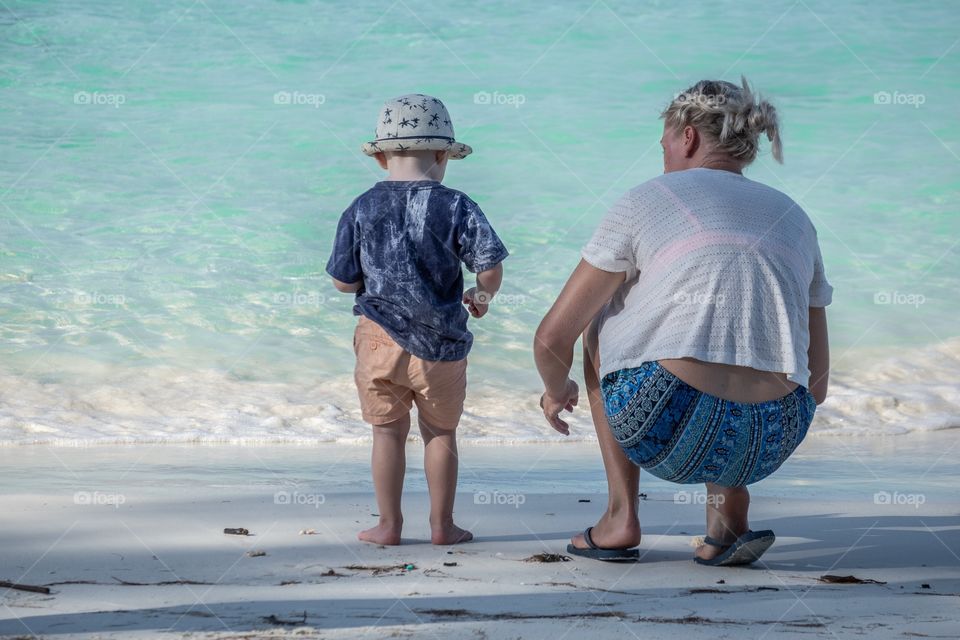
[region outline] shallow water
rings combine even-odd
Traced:
[[[158,446],[97,446],[77,448],[34,446],[0,448],[0,486],[7,495],[74,495],[125,496],[129,499],[168,496],[173,488],[208,489],[238,496],[275,492],[288,496],[322,496],[357,492],[373,494],[368,446],[317,444],[309,446],[274,445],[233,447],[176,445]],[[818,496],[830,500],[901,506],[909,500],[926,504],[956,505],[955,479],[960,473],[960,467],[954,454],[956,439],[949,433],[932,433],[909,438],[889,437],[866,439],[807,438],[795,454],[774,474],[749,488],[756,498],[814,499]],[[595,444],[523,444],[512,447],[461,445],[458,489],[464,499],[503,505],[520,495],[568,493],[604,506],[607,487],[599,451]],[[703,504],[704,486],[670,484],[642,471],[640,490],[651,500],[667,500],[689,505]],[[422,445],[414,440],[407,445],[407,471],[404,484],[406,493],[426,493],[422,462]]]
[[[958,6],[931,2],[904,9],[898,2],[743,2],[735,5],[559,2],[537,8],[504,2],[449,6],[427,3],[286,2],[249,6],[226,2],[10,2],[0,43],[0,186],[0,442],[340,441],[366,437],[351,387],[351,301],[333,290],[323,272],[338,214],[381,174],[360,152],[383,98],[412,91],[435,93],[447,102],[461,138],[477,150],[468,160],[450,164],[446,183],[470,193],[484,208],[510,249],[502,304],[477,323],[464,439],[517,442],[551,438],[534,407],[538,386],[528,347],[535,327],[557,293],[605,208],[624,190],[661,172],[658,111],[677,92],[703,77],[748,78],[777,104],[783,117],[786,164],[780,167],[765,153],[747,174],[794,196],[816,223],[835,297],[830,313],[836,395],[819,412],[814,429],[829,434],[893,434],[960,426],[960,348],[957,337],[959,250],[957,104],[960,99],[960,48],[955,47]]]

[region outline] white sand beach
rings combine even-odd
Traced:
[[[943,433],[902,449],[915,461],[925,455],[929,476],[904,487],[893,466],[885,477],[829,487],[815,478],[840,475],[830,466],[848,460],[881,471],[885,463],[871,443],[829,438],[809,439],[779,475],[755,487],[752,528],[776,530],[779,540],[755,567],[740,569],[704,568],[692,563],[691,537],[702,533],[701,487],[675,487],[643,478],[641,562],[613,565],[579,558],[546,562],[530,560],[540,554],[564,554],[569,535],[594,522],[605,505],[599,457],[589,446],[466,448],[456,517],[476,534],[475,542],[454,547],[430,546],[426,521],[427,501],[416,464],[418,444],[410,443],[403,546],[387,548],[357,542],[356,531],[374,521],[375,503],[363,474],[366,447],[118,447],[82,448],[17,447],[0,450],[6,492],[0,499],[0,580],[47,587],[49,594],[3,589],[0,630],[3,638],[322,638],[395,637],[520,638],[628,637],[659,638],[959,637],[960,628],[960,510],[948,482],[934,464],[956,441]],[[824,583],[826,575],[857,578],[864,584]],[[524,485],[515,485],[511,469],[526,469]],[[226,527],[249,529],[250,536],[224,535]],[[571,479],[584,485],[584,492],[568,490]]]

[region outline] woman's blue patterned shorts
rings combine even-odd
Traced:
[[[805,436],[816,409],[815,399],[805,386],[801,386],[779,399],[753,404],[727,401],[699,391],[687,384],[655,362],[645,362],[640,367],[624,369],[605,376],[601,381],[605,411],[614,436],[630,460],[659,478],[673,482],[688,484],[708,482],[730,487],[752,484],[770,475],[793,453]]]

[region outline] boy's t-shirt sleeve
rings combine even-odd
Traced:
[[[493,268],[505,259],[509,253],[477,204],[467,197],[463,197],[459,213],[460,217],[458,227],[458,256],[471,272],[478,273]]]
[[[328,261],[326,268],[327,273],[338,281],[348,284],[356,283],[362,279],[363,275],[360,256],[360,240],[356,223],[356,202],[354,202],[343,213],[340,218],[335,235],[333,249]]]

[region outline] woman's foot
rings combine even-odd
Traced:
[[[746,487],[736,487],[730,488],[707,484],[708,497],[706,506],[707,518],[707,535],[723,545],[731,545],[741,536],[749,531],[748,514],[750,499],[749,493]],[[726,547],[703,544],[695,552],[697,557],[704,560],[710,560],[726,551]]]
[[[625,549],[639,546],[642,536],[638,518],[634,515],[620,515],[614,516],[610,512],[606,512],[591,530],[591,538],[595,545],[602,549]],[[580,549],[589,549],[582,533],[574,536],[570,541],[573,546]]]
[[[471,532],[461,528],[451,522],[436,528],[431,527],[431,542],[435,545],[449,545],[468,542],[474,538]]]
[[[384,545],[399,545],[401,541],[402,522],[396,523],[390,523],[382,522],[375,527],[361,531],[358,535],[358,539],[362,541],[367,542]]]

